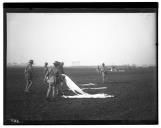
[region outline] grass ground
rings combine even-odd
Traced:
[[[24,74],[24,68],[12,67],[14,68],[7,68],[6,85],[4,85],[5,91],[4,105],[5,109],[4,116],[4,124],[15,124],[18,120],[20,124],[26,121],[58,121],[62,120],[66,121],[75,120],[88,121],[92,120],[101,121],[119,121],[127,123],[129,121],[135,122],[140,121],[148,121],[157,122],[157,87],[156,74],[155,70],[136,70],[125,72],[121,72],[109,73],[107,78],[105,84],[102,84],[100,76],[97,73],[95,69],[91,68],[65,68],[65,71],[70,78],[77,84],[89,83],[93,83],[97,84],[89,87],[107,87],[107,89],[97,90],[83,90],[89,93],[104,93],[116,96],[112,98],[100,99],[67,99],[61,98],[54,102],[48,102],[45,98],[47,86],[43,84],[43,68],[34,68],[34,77],[32,89],[32,94],[24,94],[25,83]],[[66,94],[70,94],[67,90]]]

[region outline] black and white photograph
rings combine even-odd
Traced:
[[[4,125],[35,124],[64,124],[107,124],[158,124],[158,57],[158,50],[157,46],[158,42],[158,3],[145,3],[131,3],[128,8],[127,3],[90,3],[86,4],[76,3],[65,4],[57,3],[40,4],[4,3],[3,7],[4,9],[4,76]],[[38,4],[38,8],[33,6]],[[131,5],[140,7],[131,7]]]

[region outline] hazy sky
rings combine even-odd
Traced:
[[[23,63],[28,62],[29,59],[33,59],[36,65],[43,65],[46,61],[51,64],[56,60],[60,61],[64,61],[66,66],[72,65],[72,61],[80,61],[80,65],[97,65],[103,62],[107,65],[116,64],[121,65],[119,64],[155,65],[155,46],[156,41],[155,14],[153,13],[47,13],[7,13],[7,62],[10,63],[16,62],[19,63]]]

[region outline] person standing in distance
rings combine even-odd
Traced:
[[[102,63],[101,72],[102,79],[102,83],[105,83],[105,78],[107,74],[105,65],[106,64]]]

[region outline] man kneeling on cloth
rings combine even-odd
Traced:
[[[62,84],[64,81],[64,77],[61,75],[62,73],[60,66],[63,66],[62,63],[61,63],[57,61],[56,60],[53,64],[55,65],[52,67],[50,67],[45,76],[46,80],[48,84],[48,88],[46,96],[47,99],[49,99],[49,96],[52,92],[52,98],[56,98],[58,95],[62,95],[62,91],[61,86],[62,88]]]

